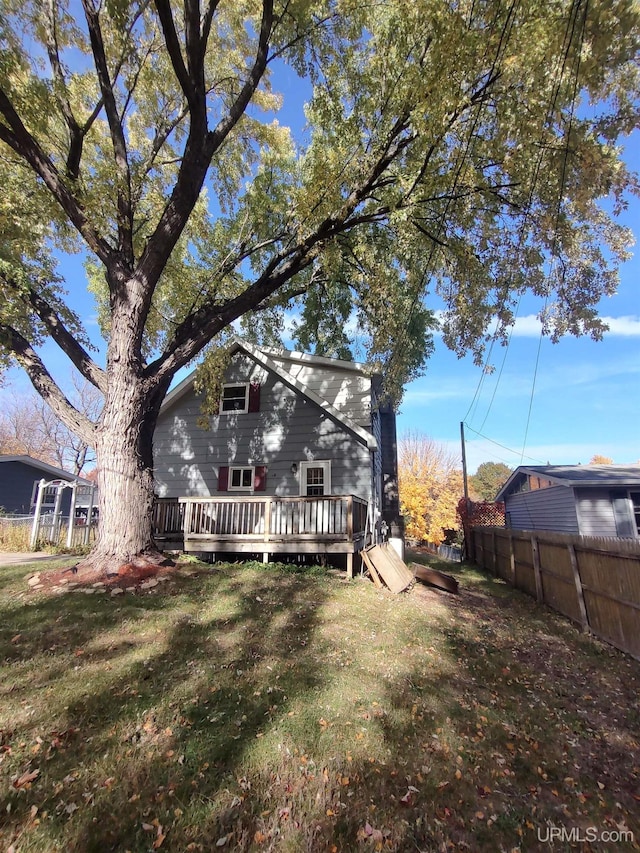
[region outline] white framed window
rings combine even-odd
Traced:
[[[241,467],[229,467],[228,489],[231,491],[252,491],[254,487],[255,468],[252,466],[245,466]]]
[[[331,461],[314,461],[312,462],[301,462],[299,467],[300,485],[300,494],[303,496],[319,496],[331,494]]]
[[[220,411],[222,414],[235,413],[247,413],[249,406],[249,383],[224,384],[220,406]]]

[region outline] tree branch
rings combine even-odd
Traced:
[[[49,405],[54,412],[67,427],[82,438],[86,443],[92,446],[95,444],[95,425],[75,408],[62,392],[47,370],[43,363],[28,341],[15,328],[0,322],[0,337],[4,346],[13,353],[16,359],[27,374],[36,391]]]
[[[25,127],[4,90],[0,90],[0,114],[7,124],[0,123],[0,139],[8,145],[21,158],[27,161],[33,170],[38,175],[84,239],[87,245],[108,268],[113,268],[117,262],[117,255],[107,241],[100,237],[90,224],[81,205],[64,181],[52,161]]]
[[[155,0],[155,4],[167,49],[176,77],[189,105],[191,112],[200,112],[203,105],[199,100],[195,85],[187,70],[183,57],[180,42],[177,33],[169,0]]]
[[[239,94],[229,110],[227,117],[219,122],[218,126],[209,135],[207,148],[210,152],[209,160],[243,115],[266,69],[268,58],[268,48],[274,22],[273,5],[273,0],[263,0],[263,8],[258,46],[254,63],[247,79]]]
[[[96,70],[110,132],[117,174],[118,244],[127,265],[132,268],[134,261],[133,238],[133,214],[131,202],[131,179],[126,142],[121,119],[118,113],[115,95],[108,67],[98,12],[93,4],[93,0],[82,0]]]
[[[77,369],[88,381],[102,392],[106,393],[106,373],[90,357],[86,351],[68,330],[58,315],[44,299],[31,288],[28,294],[30,304],[47,329],[51,337],[59,347],[68,357]]]
[[[70,143],[66,161],[67,175],[74,180],[78,179],[84,134],[73,113],[68,96],[67,86],[59,56],[59,50],[56,27],[55,8],[55,0],[49,0],[45,3],[44,24],[47,51],[55,83],[54,91],[69,132]]]
[[[241,118],[264,73],[267,64],[269,40],[273,24],[273,0],[264,0],[262,19],[256,57],[248,78],[225,118],[221,120],[213,132],[206,132],[206,110],[201,114],[198,106],[201,93],[196,93],[196,111],[191,113],[191,123],[182,161],[172,194],[154,232],[148,241],[137,268],[136,277],[142,282],[152,282],[140,304],[140,312],[144,321],[148,315],[155,286],[183,230],[197,200],[213,156]],[[176,46],[167,44],[173,59],[178,66],[177,71],[183,78],[186,72],[181,56],[179,61],[175,54]],[[155,0],[158,11],[168,15],[167,0]],[[164,37],[172,40],[174,36],[173,19],[166,19],[168,31]]]

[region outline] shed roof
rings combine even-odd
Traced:
[[[72,482],[75,481],[85,484],[90,484],[89,480],[57,467],[41,461],[28,455],[0,455],[0,463],[13,462],[20,462],[42,471],[43,473],[55,478],[62,479]]]
[[[558,465],[536,466],[520,466],[513,472],[496,497],[497,502],[503,500],[511,491],[513,486],[522,475],[531,475],[545,478],[559,485],[569,487],[600,487],[605,488],[630,486],[635,487],[640,487],[640,465],[622,465],[609,464],[605,465]]]

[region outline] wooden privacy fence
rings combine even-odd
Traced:
[[[640,540],[598,538],[542,531],[519,531],[502,528],[477,526],[472,529],[472,556],[476,563],[581,625],[583,629],[640,660]]]

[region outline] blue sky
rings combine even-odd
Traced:
[[[447,445],[454,454],[461,455],[460,422],[465,421],[467,463],[470,474],[484,461],[506,462],[511,468],[521,464],[587,464],[595,453],[610,457],[617,464],[640,462],[640,245],[634,246],[634,257],[621,267],[618,294],[600,301],[599,313],[611,326],[602,341],[567,336],[555,344],[540,335],[540,325],[535,316],[541,305],[523,300],[508,350],[495,348],[491,360],[496,372],[487,376],[468,358],[459,359],[438,339],[425,376],[407,386],[398,421],[399,434],[415,429]],[[630,197],[627,211],[620,219],[640,240],[640,198]],[[636,169],[640,168],[640,133],[636,133],[625,145],[625,160]]]

